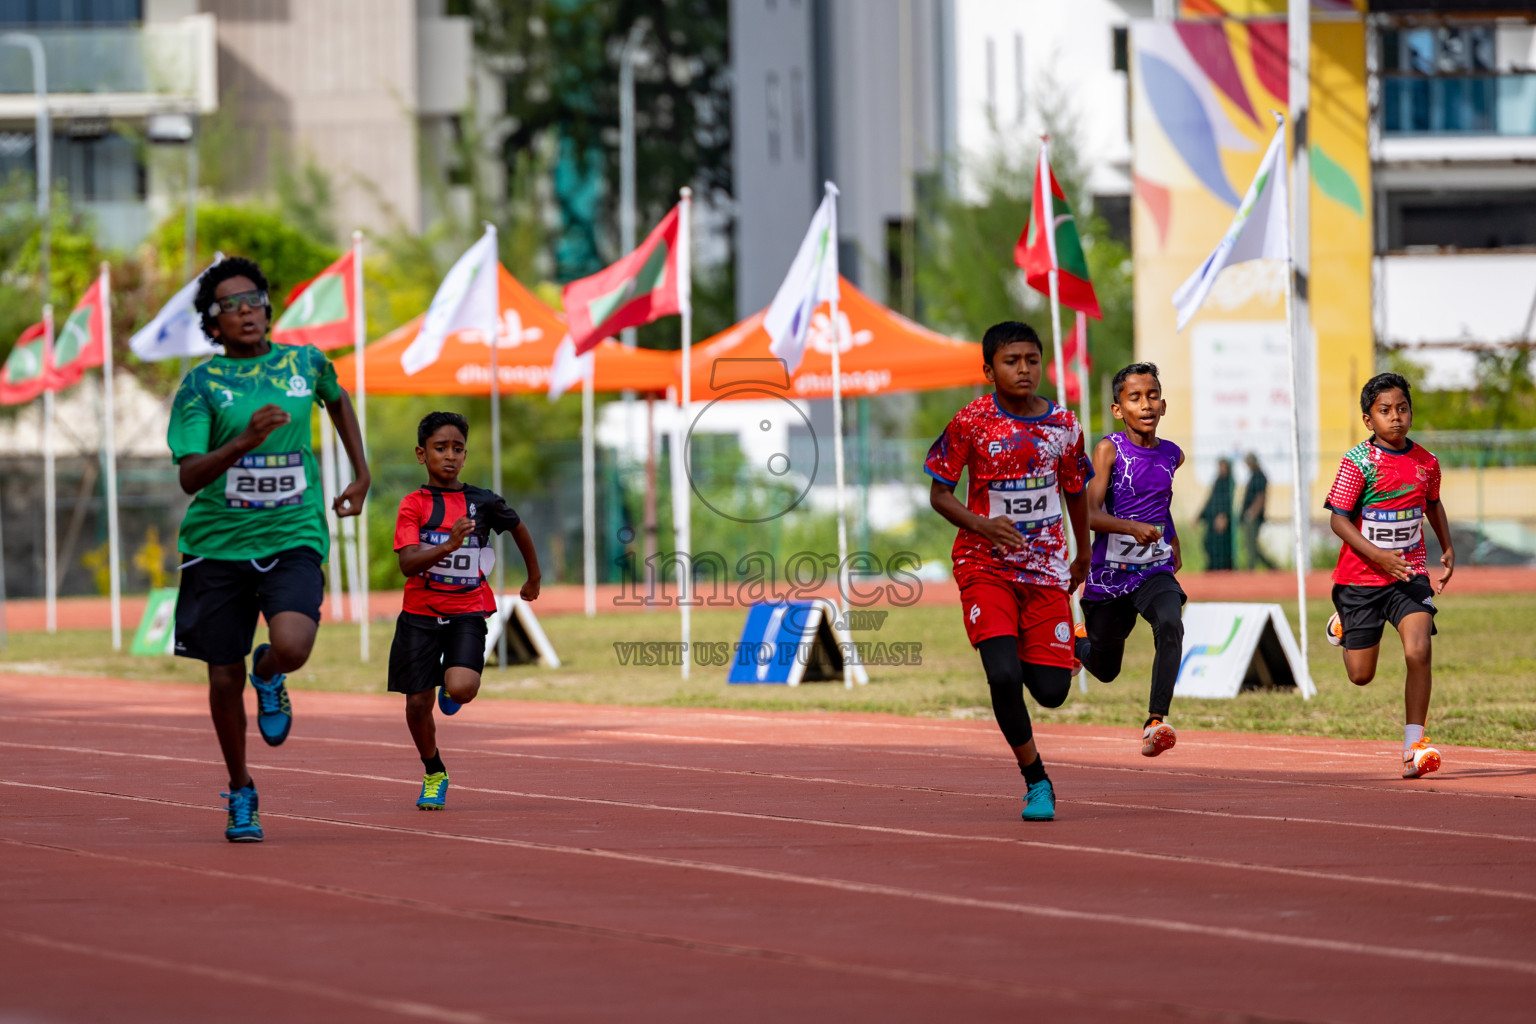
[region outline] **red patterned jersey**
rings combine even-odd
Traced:
[[[494,594],[487,580],[495,566],[495,550],[490,544],[491,531],[508,532],[521,521],[503,498],[485,489],[467,485],[456,491],[424,485],[401,500],[393,546],[397,552],[410,545],[434,547],[448,540],[454,523],[465,516],[474,520],[476,526],[458,550],[448,554],[421,573],[406,579],[403,610],[411,614],[442,616],[461,615],[489,615],[495,612]]]
[[[1393,451],[1370,439],[1347,452],[1325,502],[1326,509],[1349,518],[1371,544],[1396,552],[1407,561],[1413,574],[1427,574],[1425,545],[1423,536],[1428,503],[1440,501],[1441,470],[1436,456],[1409,440],[1407,450]],[[1385,587],[1394,579],[1359,555],[1352,547],[1344,544],[1332,579],[1336,584]]]
[[[973,579],[986,578],[1067,589],[1070,581],[1062,492],[1073,496],[1082,492],[1094,472],[1085,454],[1082,429],[1071,411],[1052,403],[1041,416],[1027,418],[1010,415],[999,406],[993,393],[963,406],[929,450],[924,471],[944,483],[954,485],[964,469],[968,477],[967,509],[985,518],[1008,515],[1027,542],[1024,547],[1004,554],[978,533],[961,528],[952,550],[955,578],[963,585]]]

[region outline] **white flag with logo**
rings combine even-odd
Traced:
[[[414,374],[437,362],[448,334],[461,330],[476,329],[484,332],[489,344],[496,344],[500,328],[497,235],[495,227],[487,224],[483,237],[463,254],[450,270],[432,300],[417,336],[401,355],[401,366],[407,375]]]
[[[1177,314],[1177,328],[1181,331],[1199,309],[1223,269],[1228,266],[1263,258],[1288,259],[1290,255],[1284,128],[1283,124],[1277,130],[1231,224],[1215,250],[1172,296]]]
[[[152,361],[185,357],[200,357],[221,353],[223,349],[203,332],[200,313],[194,307],[200,273],[175,294],[150,322],[130,337],[130,348],[141,360]],[[216,253],[211,266],[223,260],[223,253]]]
[[[828,182],[827,194],[818,208],[792,264],[765,315],[764,327],[771,339],[770,351],[784,362],[792,375],[800,365],[813,314],[820,304],[838,296],[838,272],[836,212],[837,189]]]

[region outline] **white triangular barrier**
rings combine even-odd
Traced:
[[[1308,700],[1316,692],[1283,611],[1278,604],[1244,603],[1192,603],[1185,607],[1183,652],[1174,693],[1177,697],[1232,698],[1244,689],[1294,687]]]
[[[500,598],[498,612],[489,618],[485,654],[487,666],[497,657],[500,633],[505,630],[507,638],[508,662],[514,664],[539,663],[552,668],[559,668],[561,663],[529,604],[517,595],[505,595]]]

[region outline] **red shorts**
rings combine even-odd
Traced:
[[[1018,582],[979,579],[960,585],[961,606],[969,641],[974,647],[983,640],[1001,636],[1017,637],[1020,658],[1029,663],[1044,666],[1070,668],[1074,658],[1072,613],[1068,593],[1059,589]]]

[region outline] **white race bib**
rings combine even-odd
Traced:
[[[226,506],[230,508],[268,509],[301,504],[307,483],[302,453],[298,452],[251,454],[241,457],[226,473]]]
[[[1162,538],[1144,545],[1127,534],[1111,533],[1107,535],[1106,562],[1111,568],[1135,569],[1170,561],[1172,557],[1172,547]]]
[[[445,555],[425,571],[424,576],[430,582],[456,587],[475,587],[494,570],[495,554],[493,547],[481,548],[478,537],[472,534],[466,538],[462,547]],[[435,546],[448,542],[452,532],[421,530],[420,535],[423,546]]]
[[[1022,532],[1030,533],[1059,522],[1061,518],[1060,494],[1054,472],[1043,475],[1013,480],[994,480],[989,487],[990,507],[989,519],[1006,515]]]
[[[1377,547],[1390,550],[1404,550],[1416,548],[1422,542],[1423,522],[1423,509],[1417,508],[1391,510],[1369,507],[1363,510],[1360,530],[1365,539]]]

